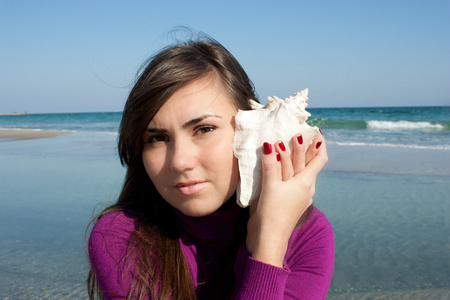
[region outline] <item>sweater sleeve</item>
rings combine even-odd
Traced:
[[[315,208],[307,223],[294,231],[290,239],[283,268],[276,267],[253,259],[243,246],[239,251],[235,265],[236,283],[233,299],[316,299],[325,299],[331,280],[334,261],[334,239],[331,226],[323,213]]]
[[[94,226],[90,235],[88,249],[91,266],[96,278],[97,282],[105,300],[116,299],[121,299],[128,294],[130,288],[131,276],[131,270],[126,265],[126,255],[129,240],[134,228],[134,219],[126,216],[125,212],[111,212],[99,219]]]

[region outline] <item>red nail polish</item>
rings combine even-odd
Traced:
[[[323,136],[321,129],[319,127],[319,131],[321,135],[322,134]]]
[[[272,145],[269,143],[265,142],[263,145],[263,152],[266,156],[267,155],[272,153]]]
[[[278,162],[281,161],[281,157],[279,153],[277,153],[276,158]]]
[[[283,151],[287,150],[286,149],[286,148],[283,142],[281,141],[280,140],[279,145],[280,149]]]
[[[297,140],[299,144],[303,144],[303,138],[301,135],[297,137]]]
[[[322,141],[318,141],[320,142],[317,142],[316,147],[316,149],[319,149],[320,145],[321,147]]]

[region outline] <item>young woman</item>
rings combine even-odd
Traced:
[[[120,128],[118,146],[121,161],[127,168],[126,178],[118,201],[99,215],[91,233],[88,246],[91,268],[88,280],[90,299],[236,299],[325,299],[331,279],[334,259],[334,246],[332,229],[325,216],[312,205],[316,177],[327,161],[325,138],[320,134],[306,150],[300,134],[291,141],[280,141],[273,145],[265,142],[262,146],[263,184],[260,198],[247,210],[236,205],[235,192],[239,178],[238,164],[232,150],[234,131],[234,117],[239,109],[250,109],[248,99],[256,99],[252,83],[236,59],[220,44],[209,39],[181,43],[165,49],[151,58],[141,73],[126,103]],[[284,149],[287,142],[295,144],[292,156]]]

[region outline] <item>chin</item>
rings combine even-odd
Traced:
[[[214,206],[209,205],[202,203],[190,203],[190,204],[180,208],[179,209],[182,213],[188,216],[193,217],[203,217],[211,214],[217,211],[222,205],[222,204]]]

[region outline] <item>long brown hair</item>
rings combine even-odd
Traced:
[[[118,150],[121,163],[127,168],[125,179],[121,193],[116,203],[103,211],[96,219],[112,211],[131,210],[135,212],[135,229],[130,240],[127,258],[133,266],[133,276],[128,298],[141,299],[145,296],[155,299],[195,299],[196,297],[190,273],[179,243],[176,222],[169,205],[159,194],[145,171],[142,160],[142,138],[147,126],[163,104],[168,100],[175,91],[197,79],[212,73],[220,80],[239,109],[251,109],[248,102],[249,99],[257,100],[252,83],[239,63],[222,45],[208,37],[202,37],[197,39],[167,47],[148,60],[139,71],[138,79],[131,91],[125,105],[119,131]],[[91,267],[88,280],[89,299],[103,298]]]

